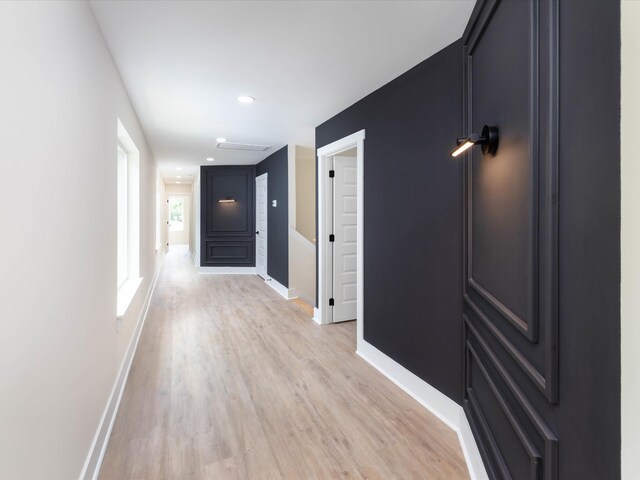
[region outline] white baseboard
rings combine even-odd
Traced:
[[[358,344],[358,349],[356,353],[451,428],[457,433],[469,472],[471,480],[488,480],[488,476],[484,467],[479,451],[463,409],[455,402],[366,341],[362,340]]]
[[[460,416],[459,427],[457,431],[458,436],[463,452],[471,478],[473,479],[484,480],[489,478],[485,468],[468,420],[464,411],[464,409],[460,408]]]
[[[284,298],[288,300],[298,298],[294,290],[288,288],[284,286],[274,279],[269,276],[265,281],[265,283],[278,293]]]
[[[139,339],[146,319],[152,297],[162,265],[162,259],[155,273],[143,304],[139,318],[117,376],[106,406],[100,421],[80,476],[80,480],[97,480],[100,469],[120,403],[126,384],[133,359],[137,348]]]
[[[316,307],[314,307],[314,314],[313,319],[317,324],[321,325],[321,321],[320,312],[318,308]]]
[[[256,267],[198,267],[198,273],[203,274],[251,274],[256,275]]]

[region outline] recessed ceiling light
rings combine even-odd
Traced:
[[[241,103],[249,104],[254,102],[255,100],[255,98],[250,96],[244,95],[242,95],[237,97],[238,101]]]
[[[212,157],[208,157],[206,160],[210,162],[213,162],[214,160],[214,158]]]
[[[176,167],[176,170],[182,170],[182,167]]]
[[[217,139],[216,137],[216,141],[219,143],[224,143],[228,140],[227,139],[222,137],[218,137]]]

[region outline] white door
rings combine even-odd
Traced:
[[[267,270],[267,229],[268,201],[268,174],[266,173],[256,177],[256,263],[256,273],[264,279],[268,279]]]
[[[333,315],[333,323],[356,319],[357,305],[357,163],[355,157],[347,157],[335,156],[334,161],[334,192],[333,199],[334,224],[333,232],[334,236],[333,247],[333,296],[334,300]]]

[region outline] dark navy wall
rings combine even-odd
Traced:
[[[500,144],[494,156],[483,156],[478,148],[467,154],[467,225],[464,292],[465,386],[464,406],[491,477],[548,480],[578,479],[593,480],[620,478],[620,3],[615,1],[513,1],[479,0],[464,37],[466,74],[466,116],[469,131],[477,131],[487,122],[500,128]]]
[[[465,35],[465,58],[461,41],[448,47],[316,128],[316,144],[318,148],[365,128],[364,301],[366,340],[457,402],[463,403],[491,477],[547,480],[620,478],[620,6],[618,0],[549,1],[480,0]],[[494,121],[502,131],[497,156],[483,159],[479,149],[457,161],[447,156],[463,126],[463,104],[472,130]],[[472,208],[467,218],[477,235],[464,241],[473,254],[463,258],[463,203]],[[474,95],[463,103],[463,63],[473,70],[465,89]],[[462,165],[470,165],[466,185],[472,187],[464,198]],[[508,308],[524,321],[524,326],[507,318]]]
[[[268,173],[268,258],[267,271],[268,275],[276,280],[284,286],[288,287],[288,197],[288,147],[286,146],[272,154],[256,166],[256,176]],[[277,207],[272,207],[273,200],[277,200]]]
[[[560,50],[559,213],[559,357],[560,373],[559,409],[553,413],[553,421],[559,434],[559,479],[620,479],[620,2],[614,0],[589,1],[560,1]]]
[[[222,267],[255,267],[255,166],[249,166],[201,166],[201,266]],[[219,199],[234,198],[234,203],[219,203]]]
[[[318,148],[362,129],[366,129],[365,151],[364,272],[365,277],[364,308],[366,320],[364,335],[366,340],[457,402],[462,402],[462,313],[461,292],[462,218],[462,164],[448,156],[456,137],[462,134],[462,84],[461,43],[456,42],[316,128],[316,144]]]

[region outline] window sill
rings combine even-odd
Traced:
[[[122,319],[125,315],[135,295],[139,289],[143,279],[144,278],[140,277],[138,278],[129,279],[119,288],[117,295],[117,319]]]

